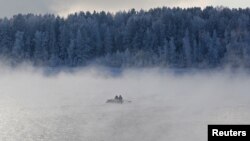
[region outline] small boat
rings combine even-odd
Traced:
[[[109,99],[105,102],[108,103],[121,104],[125,101],[117,99],[116,99]]]
[[[132,102],[128,100],[124,100],[122,96],[121,95],[119,96],[115,96],[115,98],[113,99],[109,99],[105,102],[108,103],[121,104],[126,103],[130,103]]]

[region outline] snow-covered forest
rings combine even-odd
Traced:
[[[133,9],[127,12],[118,12],[114,14],[105,12],[83,12],[72,14],[65,18],[53,15],[36,15],[32,14],[22,15],[23,14],[16,15],[11,18],[4,18],[0,19],[0,52],[2,60],[9,60],[13,65],[25,62],[30,62],[35,65],[42,66],[65,66],[69,67],[84,66],[92,63],[112,67],[146,67],[154,66],[178,68],[187,68],[191,67],[198,68],[213,68],[228,65],[234,67],[250,67],[250,9],[233,9],[216,7],[182,9],[183,8],[157,8],[146,11],[137,11]]]

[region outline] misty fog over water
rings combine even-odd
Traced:
[[[242,71],[233,72],[225,70],[205,72],[188,72],[179,74],[169,70],[155,69],[128,69],[114,75],[105,69],[96,68],[82,69],[72,72],[61,72],[51,75],[45,75],[43,71],[29,67],[18,68],[10,70],[2,65],[0,72],[0,140],[3,141],[150,141],[154,140],[161,141],[203,141],[207,140],[207,124],[250,124],[250,98],[249,93],[250,75]],[[131,100],[133,103],[115,104],[106,104],[106,100],[121,94],[127,100]]]

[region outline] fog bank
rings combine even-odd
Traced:
[[[172,141],[203,141],[207,140],[207,124],[249,124],[250,120],[249,106],[250,76],[242,71],[234,72],[227,71],[193,72],[175,73],[169,70],[155,69],[136,69],[125,70],[115,75],[107,70],[99,68],[94,68],[82,69],[72,72],[62,72],[52,75],[45,75],[41,70],[28,67],[17,68],[14,70],[1,66],[0,73],[0,140],[5,141],[15,141],[19,140],[32,141],[42,141],[46,140],[55,141],[102,141],[128,141],[126,140],[150,141],[154,140],[161,141],[171,140]],[[133,102],[119,105],[120,104],[105,104],[106,100],[114,97],[117,94],[121,94],[126,99]]]

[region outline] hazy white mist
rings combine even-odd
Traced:
[[[21,67],[14,70],[2,66],[0,71],[0,141],[70,141],[126,141],[130,140],[145,141],[150,141],[154,140],[161,141],[207,141],[207,124],[249,124],[250,120],[250,116],[249,109],[250,105],[249,92],[250,76],[242,72],[233,73],[229,71],[195,72],[191,71],[179,74],[172,71],[159,69],[148,69],[126,70],[118,75],[113,75],[107,70],[99,68],[89,68],[77,70],[73,73],[68,73],[64,72],[54,75],[47,76],[40,70],[29,67]],[[120,105],[104,103],[107,99],[112,98],[117,94],[122,94],[125,99],[133,102]]]

